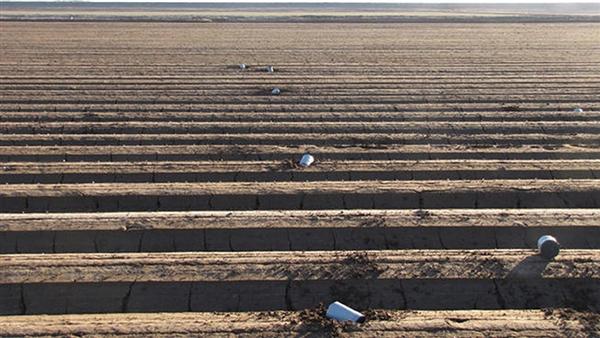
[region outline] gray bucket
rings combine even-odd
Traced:
[[[560,245],[558,241],[554,237],[549,235],[546,235],[539,238],[537,242],[538,251],[541,256],[547,259],[552,259],[558,255],[560,251]]]
[[[312,155],[308,154],[304,154],[301,158],[299,162],[298,162],[300,166],[304,167],[308,167],[309,166],[314,162],[314,158]]]

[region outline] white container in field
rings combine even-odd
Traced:
[[[539,238],[537,244],[538,250],[541,256],[547,259],[551,259],[555,257],[559,254],[560,250],[560,245],[558,241],[554,237],[549,235],[546,235]]]
[[[274,71],[274,67],[271,65],[270,65],[266,67],[266,71],[269,73],[273,73]]]
[[[341,321],[350,321],[360,323],[364,322],[366,318],[363,314],[341,303],[336,301],[336,302],[330,304],[325,315],[329,318]]]
[[[311,165],[314,161],[314,157],[312,155],[308,154],[304,154],[301,158],[299,162],[299,165],[303,167],[307,167]]]
[[[281,91],[280,89],[276,87],[277,88],[273,88],[271,92],[272,95],[278,95],[282,92]]]
[[[578,107],[574,109],[574,112],[577,113],[582,113],[584,112],[582,108]]]
[[[245,70],[247,68],[246,64],[243,64],[243,63],[239,65],[239,67],[241,70]]]

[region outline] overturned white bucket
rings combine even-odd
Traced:
[[[546,235],[539,238],[537,244],[538,250],[541,256],[547,259],[552,259],[558,255],[560,251],[560,245],[558,241],[554,237],[549,235]]]
[[[573,110],[575,113],[582,113],[584,112],[582,108],[578,107]]]
[[[272,95],[278,95],[282,92],[281,91],[280,89],[276,87],[277,88],[273,88],[271,92]]]
[[[243,63],[239,65],[239,67],[241,70],[245,70],[247,68],[246,64],[243,64]]]
[[[331,304],[330,304],[325,315],[329,318],[341,321],[350,321],[360,323],[364,322],[366,318],[363,314],[337,301]]]
[[[271,65],[270,65],[266,67],[266,71],[269,73],[273,73],[274,71],[274,67]]]
[[[299,165],[303,167],[307,167],[311,165],[314,161],[315,160],[313,156],[309,154],[304,154],[299,161]]]

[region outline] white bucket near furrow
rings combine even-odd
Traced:
[[[364,322],[366,318],[363,314],[337,301],[331,304],[330,304],[325,315],[329,318],[341,321],[350,321],[360,323]]]
[[[311,165],[314,161],[315,160],[313,156],[309,154],[304,154],[299,161],[299,165],[303,167],[307,167]]]

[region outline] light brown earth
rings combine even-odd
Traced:
[[[328,320],[321,319],[320,308],[299,312],[190,313],[124,314],[43,316],[19,316],[9,317],[0,324],[0,335],[15,336],[39,336],[56,334],[67,335],[100,335],[142,337],[149,335],[170,337],[192,335],[228,336],[233,332],[238,336],[279,337],[283,335],[303,336],[326,333],[334,336],[338,335],[358,337],[383,336],[396,337],[399,331],[408,336],[435,337],[442,335],[451,335],[455,337],[522,337],[575,336],[589,328],[598,327],[593,321],[598,317],[577,317],[577,312],[556,310],[543,311],[539,310],[437,311],[371,311],[374,318],[361,325],[351,324],[340,325]]]
[[[149,336],[217,335],[276,336],[372,335],[441,336],[599,336],[598,315],[600,300],[600,167],[600,24],[591,16],[569,23],[540,23],[517,14],[520,23],[431,23],[351,22],[238,22],[219,23],[119,22],[0,22],[0,336],[46,335]],[[322,306],[337,299],[367,314],[367,324],[337,323],[324,318]],[[553,260],[545,260],[535,252],[537,238],[548,233],[560,239],[563,251]],[[306,150],[317,158],[313,166],[303,169],[295,163]],[[273,86],[283,89],[280,96],[269,95]],[[261,69],[274,64],[272,75]],[[240,72],[240,62],[250,67]]]
[[[394,228],[399,227],[445,227],[449,228],[470,227],[528,228],[541,227],[568,227],[574,230],[578,227],[587,227],[594,228],[600,226],[600,212],[596,209],[447,209],[431,210],[398,210],[334,210],[300,211],[289,210],[273,211],[206,211],[172,212],[80,213],[64,213],[42,214],[25,213],[21,214],[0,214],[0,230],[7,231],[128,230],[173,229],[216,229],[318,228],[343,228],[382,227]]]
[[[0,261],[0,276],[5,283],[82,283],[105,282],[150,282],[243,281],[247,280],[278,281],[348,279],[500,279],[508,278],[581,279],[599,280],[600,274],[593,269],[600,264],[600,256],[592,250],[566,250],[556,259],[550,262],[540,257],[524,262],[534,254],[533,250],[482,250],[472,251],[400,250],[359,252],[349,251],[327,251],[297,252],[291,257],[285,252],[259,252],[247,253],[241,257],[236,253],[139,253],[117,254],[69,254],[41,255],[4,255]]]

